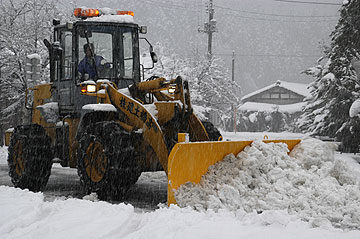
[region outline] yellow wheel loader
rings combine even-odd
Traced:
[[[17,126],[13,132],[9,143],[8,156],[9,173],[15,186],[37,191],[45,187],[50,175],[52,163],[55,158],[64,167],[77,168],[81,184],[86,193],[95,192],[104,199],[124,196],[129,188],[135,184],[142,171],[164,170],[168,176],[168,203],[176,203],[174,192],[180,185],[189,181],[197,183],[206,172],[209,166],[223,159],[226,154],[239,152],[252,141],[230,142],[217,141],[222,138],[219,132],[210,122],[201,122],[194,113],[192,108],[188,83],[180,77],[169,80],[157,77],[144,79],[144,66],[140,64],[139,41],[144,40],[149,44],[150,54],[153,62],[158,61],[151,45],[146,39],[138,36],[146,33],[146,27],[133,23],[133,13],[128,11],[117,11],[109,9],[90,9],[78,8],[73,12],[79,20],[61,25],[59,21],[54,20],[54,30],[53,41],[43,40],[49,51],[50,63],[50,83],[36,86],[27,90],[27,103],[30,94],[34,97],[29,110],[31,114],[31,124]],[[288,144],[290,150],[300,140],[281,140]]]

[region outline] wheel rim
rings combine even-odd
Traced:
[[[96,141],[90,143],[86,150],[86,155],[84,160],[86,172],[88,176],[92,182],[97,182],[101,181],[104,177],[106,173],[107,163],[107,159],[103,145],[100,142]]]
[[[20,140],[16,142],[15,147],[15,154],[13,158],[13,160],[15,167],[15,171],[18,176],[22,176],[22,175],[24,172],[25,166],[25,162],[23,154],[23,146],[21,141]]]

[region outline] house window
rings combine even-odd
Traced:
[[[270,96],[271,97],[269,98],[276,99],[280,98],[280,94],[278,93],[271,93]]]
[[[262,98],[269,99],[270,98],[270,94],[268,93],[264,93],[266,94],[262,94],[261,97]]]
[[[287,93],[281,93],[280,96],[280,98],[285,99],[289,99],[290,97],[291,96]]]

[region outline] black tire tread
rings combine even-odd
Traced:
[[[141,174],[142,170],[137,163],[136,159],[136,153],[133,146],[134,142],[131,136],[131,134],[126,131],[118,124],[114,122],[99,122],[92,125],[88,126],[79,141],[78,158],[78,173],[80,177],[80,181],[86,193],[96,192],[100,198],[105,200],[110,199],[116,199],[124,197],[131,186],[135,184]],[[86,154],[86,148],[88,147],[89,143],[97,140],[103,144],[106,156],[108,160],[106,172],[103,179],[98,182],[92,182],[88,175],[87,175],[83,159]]]
[[[207,121],[202,121],[202,123],[208,134],[210,141],[218,141],[220,136],[222,136],[220,132],[211,122]]]
[[[9,152],[8,157],[9,175],[14,186],[23,189],[28,189],[35,192],[39,191],[45,188],[51,173],[52,160],[51,140],[42,126],[35,124],[30,125],[21,125],[15,128],[10,143],[8,150]],[[14,163],[13,158],[16,154],[15,144],[20,140],[22,140],[24,161],[25,161],[24,170],[23,174],[20,177],[16,172],[16,166]]]

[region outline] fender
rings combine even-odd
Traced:
[[[36,109],[40,111],[40,115],[43,117],[47,124],[48,123],[57,123],[59,120],[59,107],[58,102],[50,102],[52,103],[47,103],[42,105],[36,106]]]

